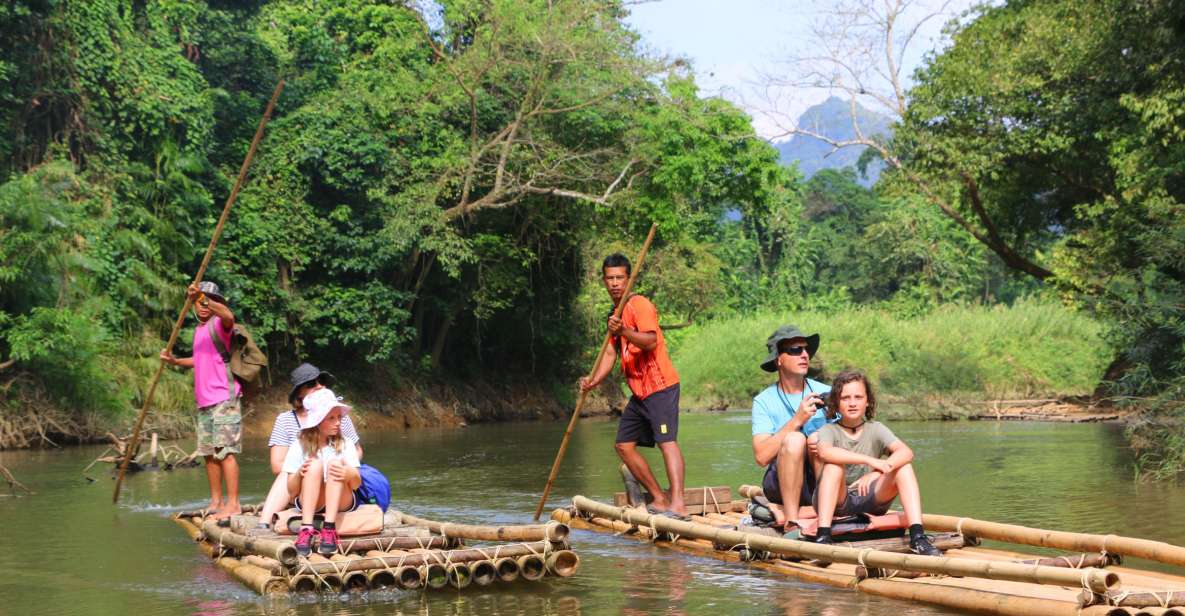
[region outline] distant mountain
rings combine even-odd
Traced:
[[[790,139],[773,145],[779,150],[781,163],[788,164],[795,161],[807,179],[820,170],[828,168],[838,169],[850,166],[854,167],[865,148],[861,147],[843,148],[832,153],[832,146],[814,138],[802,135],[796,135]],[[831,97],[822,103],[808,108],[799,118],[799,126],[836,140],[854,139],[850,102],[836,97]],[[857,122],[864,135],[890,135],[891,119],[857,105]],[[867,177],[860,177],[860,184],[871,187],[878,177],[883,166],[879,161],[868,166]]]

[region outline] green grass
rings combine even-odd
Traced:
[[[764,313],[720,319],[678,331],[671,341],[672,358],[680,374],[686,408],[724,405],[747,408],[753,395],[775,380],[758,366],[766,356],[765,339],[779,324],[794,323],[805,331],[821,333],[819,359],[826,379],[849,367],[865,371],[873,380],[882,399],[919,402],[1030,398],[1088,394],[1095,387],[1111,354],[1102,348],[1102,326],[1085,316],[1055,303],[1029,300],[1010,306],[946,306],[920,317],[902,319],[880,310],[863,308],[837,312]]]

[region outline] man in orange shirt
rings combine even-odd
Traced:
[[[602,359],[591,378],[580,378],[580,389],[587,391],[599,385],[610,374],[619,354],[622,361],[622,371],[633,394],[620,419],[616,440],[616,451],[630,472],[654,498],[648,509],[655,513],[667,513],[676,517],[684,517],[687,513],[683,499],[684,461],[676,440],[678,430],[679,378],[669,358],[655,307],[644,297],[635,294],[628,297],[620,318],[610,316],[607,329],[613,338],[610,350]],[[616,253],[605,258],[602,266],[603,282],[615,306],[622,299],[630,273],[630,261],[623,255]],[[660,487],[644,457],[637,450],[638,446],[653,447],[657,444],[662,452],[671,489],[665,493]]]

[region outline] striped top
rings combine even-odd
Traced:
[[[299,440],[300,427],[295,412],[290,410],[282,413],[276,417],[268,443],[268,447],[277,446],[290,447]],[[360,440],[350,416],[342,416],[340,429],[342,436],[352,444],[357,444]]]

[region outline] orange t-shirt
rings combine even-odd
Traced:
[[[621,337],[614,337],[613,344],[621,359],[622,371],[633,394],[640,399],[644,399],[653,393],[679,383],[679,377],[668,355],[664,337],[660,328],[657,310],[649,300],[639,295],[633,295],[628,300],[622,313],[623,327],[643,332],[654,332],[657,336],[657,347],[651,351],[646,351],[630,343]]]

